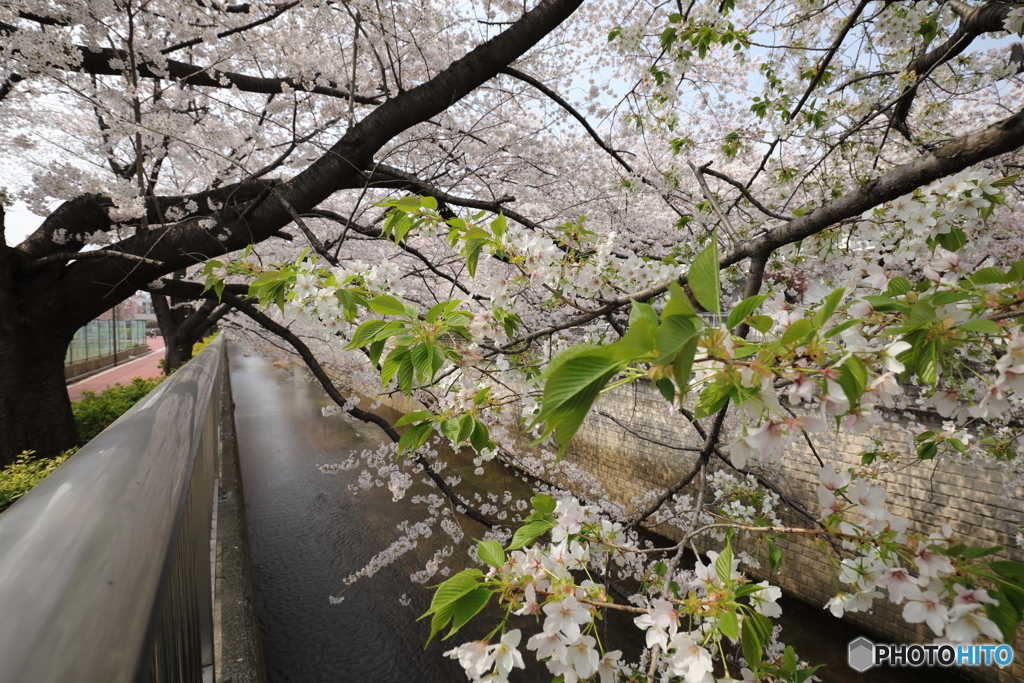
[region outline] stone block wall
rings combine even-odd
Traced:
[[[699,438],[680,416],[669,411],[666,401],[648,385],[637,383],[603,394],[571,445],[566,458],[598,477],[613,499],[626,503],[636,500],[652,489],[663,489],[678,482],[694,465],[698,453],[684,449],[700,447]],[[1024,552],[1016,546],[1015,536],[1024,508],[1024,491],[1006,489],[1004,472],[994,467],[952,462],[914,461],[912,465],[884,475],[881,481],[888,492],[887,507],[892,513],[912,520],[911,529],[931,533],[947,523],[970,545],[1005,547],[1000,557],[1024,562]],[[791,595],[821,609],[835,593],[834,574],[826,555],[806,539],[793,535],[779,543],[783,553],[783,569],[769,580]],[[913,453],[907,430],[898,424],[886,423],[865,434],[814,435],[815,448],[824,462],[833,463],[837,470],[860,466],[861,452],[876,449],[872,437],[907,455]],[[798,437],[787,454],[781,468],[763,473],[779,483],[784,494],[816,516],[820,510],[817,494],[819,464],[805,443]],[[884,599],[876,600],[872,612],[847,614],[847,620],[876,635],[878,641],[931,642],[935,636],[926,625],[910,625],[902,619],[902,607]],[[962,672],[973,679],[1004,683],[1024,680],[1024,629],[1020,630],[1014,646],[1014,664],[1004,669],[993,666],[967,668]],[[810,522],[790,510],[779,516],[787,526],[807,527]],[[678,538],[678,529],[668,527],[655,530]],[[741,541],[738,549],[754,552],[753,544]],[[682,492],[697,496],[693,485]],[[765,573],[769,563],[762,557]],[[702,549],[716,549],[713,543]]]

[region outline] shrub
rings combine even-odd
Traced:
[[[0,511],[5,509],[53,471],[78,449],[71,449],[53,458],[47,458],[37,459],[31,458],[33,451],[26,451],[19,455],[14,463],[0,470]]]
[[[94,392],[84,391],[80,400],[71,404],[81,440],[85,444],[106,428],[160,383],[162,378],[145,379],[136,377],[128,385],[116,384],[106,389],[98,395]]]

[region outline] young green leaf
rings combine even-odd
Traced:
[[[702,307],[711,313],[720,313],[719,258],[718,254],[717,235],[713,233],[710,244],[693,260],[688,277],[688,281],[695,297]]]

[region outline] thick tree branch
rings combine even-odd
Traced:
[[[1008,14],[1014,7],[1012,3],[994,2],[979,6],[972,6],[958,0],[948,0],[947,4],[960,18],[957,28],[951,36],[939,46],[929,51],[924,51],[909,64],[907,71],[918,76],[929,74],[936,68],[959,55],[977,38],[986,33],[1005,31],[1003,24]],[[902,93],[891,114],[892,127],[903,135],[908,141],[912,141],[912,134],[907,123],[907,119],[920,85],[920,79]]]
[[[94,251],[82,252],[61,252],[34,260],[26,264],[27,268],[32,269],[41,267],[48,264],[76,260],[98,259],[112,257],[160,267],[164,266],[161,262],[133,254],[103,249]]]
[[[1012,116],[991,125],[984,130],[961,137],[914,160],[896,167],[879,177],[759,237],[742,243],[720,257],[720,267],[725,268],[757,255],[766,255],[786,245],[799,241],[941,178],[957,173],[983,161],[1014,150],[1024,145],[1024,109]],[[562,322],[533,332],[516,339],[501,347],[505,351],[550,335],[561,330],[576,327],[636,301],[645,301],[668,291],[668,282],[609,300],[587,313],[566,319]],[[686,284],[687,274],[676,279],[679,284]]]
[[[371,168],[374,155],[398,134],[443,112],[520,57],[574,12],[583,0],[543,0],[507,30],[480,45],[423,84],[402,92],[382,104],[353,126],[325,153],[292,179],[281,185],[280,194],[301,216],[340,189],[357,186],[363,179],[362,169]],[[205,226],[206,219],[187,219],[172,226],[140,232],[116,245],[120,251],[139,254],[165,263],[164,269],[143,265],[129,273],[92,263],[78,262],[71,266],[77,295],[67,294],[69,305],[80,302],[81,315],[90,315],[90,301],[124,297],[162,275],[266,239],[293,220],[288,211],[278,201],[269,201],[267,192],[245,206],[217,213],[219,238],[214,238]]]

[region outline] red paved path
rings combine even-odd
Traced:
[[[86,390],[98,393],[107,387],[116,383],[129,384],[134,377],[152,378],[160,376],[159,362],[164,356],[164,341],[162,337],[147,338],[147,344],[153,351],[147,355],[124,362],[119,361],[118,365],[103,371],[97,374],[68,386],[68,391],[71,401],[78,401],[81,397],[81,392]]]

